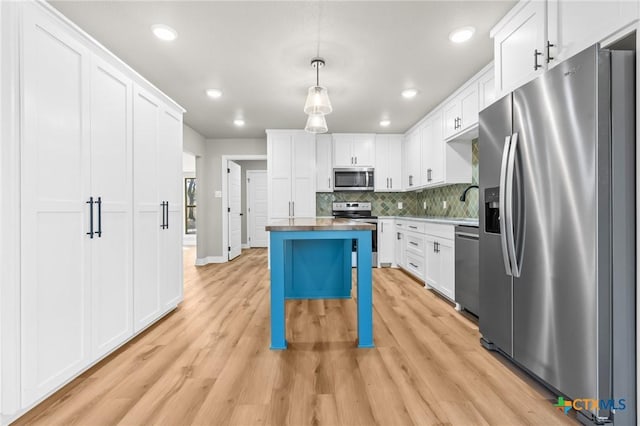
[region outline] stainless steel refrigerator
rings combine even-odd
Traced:
[[[480,112],[479,139],[480,234],[480,302],[479,323],[483,346],[501,352],[541,381],[559,396],[569,399],[588,398],[606,401],[598,409],[578,410],[578,417],[583,423],[613,421],[618,425],[636,424],[635,306],[635,56],[633,52],[603,50],[595,45],[574,56]],[[623,410],[618,399],[624,399]]]

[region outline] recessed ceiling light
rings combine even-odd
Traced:
[[[206,89],[206,94],[210,97],[216,99],[221,97],[222,95],[222,91],[219,89],[208,89],[207,91]]]
[[[235,126],[241,127],[245,125],[245,121],[242,119],[235,119],[233,122]]]
[[[401,94],[404,98],[409,99],[413,98],[417,95],[418,91],[415,89],[404,89]]]
[[[178,35],[176,31],[172,28],[166,25],[162,24],[156,24],[151,26],[151,30],[156,37],[164,41],[172,41],[176,39]]]
[[[382,120],[379,122],[380,126],[384,127],[388,127],[390,124],[391,123],[390,120],[386,119],[384,120]]]
[[[449,38],[452,42],[457,43],[462,43],[467,41],[472,38],[475,32],[475,27],[468,26],[457,29],[450,33]]]

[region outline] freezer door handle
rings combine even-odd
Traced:
[[[506,192],[507,198],[505,202],[506,206],[506,238],[508,252],[511,266],[512,276],[516,277],[520,277],[520,270],[517,258],[515,244],[514,223],[513,200],[513,196],[514,174],[516,155],[518,143],[518,133],[514,133],[511,137],[510,149],[507,168],[506,185]]]
[[[511,135],[505,137],[500,173],[499,202],[499,212],[500,216],[499,220],[500,230],[500,236],[502,252],[506,275],[512,276],[511,266],[508,253],[506,235],[507,222],[506,213],[506,184],[508,163],[511,141]]]

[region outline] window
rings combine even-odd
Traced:
[[[185,234],[196,234],[196,178],[185,178],[185,203],[184,201],[185,210],[184,214],[185,220]]]

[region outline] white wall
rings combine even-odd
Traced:
[[[197,161],[198,195],[198,235],[197,244],[198,248],[197,255],[198,259],[203,259],[209,257],[223,257],[222,244],[223,239],[222,232],[222,219],[221,215],[222,199],[215,196],[217,191],[222,191],[222,183],[221,164],[223,155],[266,155],[267,151],[266,137],[258,139],[210,139],[206,140],[203,162],[204,174],[200,173],[201,167]]]
[[[197,184],[198,198],[200,193],[200,183],[204,180],[206,165],[204,158],[206,150],[206,138],[186,124],[183,127],[183,172],[186,174],[182,177],[191,177],[195,176],[197,180]],[[197,217],[197,232],[200,233],[200,217],[206,216],[206,206],[198,200],[198,206],[196,211]],[[190,245],[194,244],[196,239],[192,237],[188,238],[184,237],[184,208],[183,211],[183,243]],[[199,247],[196,248],[196,257],[198,257],[202,249]],[[184,197],[184,180],[181,184]]]
[[[242,224],[241,241],[243,245],[247,243],[247,216],[248,218],[247,209],[247,194],[246,171],[249,170],[267,170],[267,160],[245,160],[241,161],[234,161],[241,166],[241,212],[243,213],[242,220]]]

